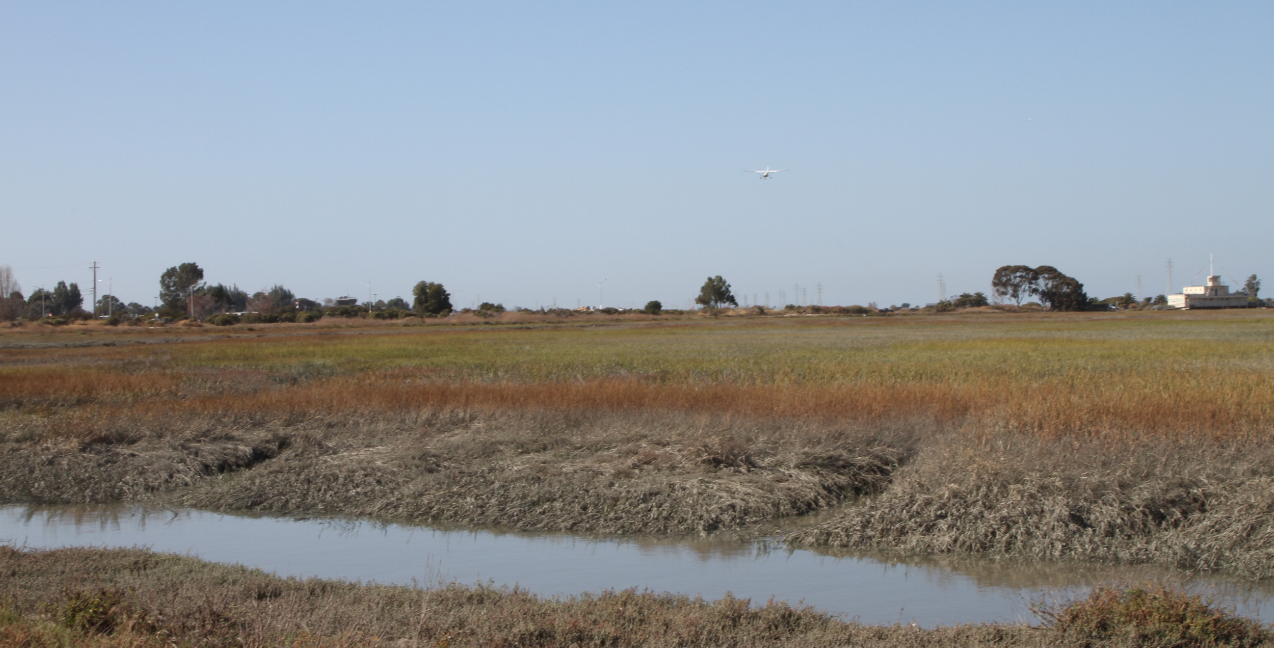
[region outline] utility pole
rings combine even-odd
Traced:
[[[360,282],[360,285],[364,285],[368,287],[369,291],[369,300],[368,304],[369,308],[369,315],[372,311],[372,307],[374,298],[372,291],[372,283],[369,279],[369,282]]]
[[[91,310],[95,319],[97,314],[97,306],[98,302],[97,291],[97,271],[99,267],[96,261],[93,261],[91,268],[93,272],[93,304]]]

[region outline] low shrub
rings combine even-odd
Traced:
[[[237,324],[240,322],[240,317],[234,314],[226,313],[211,317],[208,322],[216,326],[229,326]]]
[[[1259,623],[1236,616],[1229,610],[1214,607],[1211,602],[1168,585],[1149,583],[1130,587],[1101,586],[1094,588],[1086,598],[1059,607],[1036,603],[1031,608],[1052,630],[1088,646],[1095,642],[1125,642],[1135,645],[1170,646],[1253,646],[1262,644],[1270,638],[1270,632]]]

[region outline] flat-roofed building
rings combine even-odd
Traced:
[[[1229,293],[1229,287],[1221,284],[1221,276],[1207,276],[1207,285],[1184,287],[1182,293],[1168,296],[1168,305],[1173,308],[1187,309],[1210,308],[1246,308],[1248,304],[1248,296],[1245,292]]]

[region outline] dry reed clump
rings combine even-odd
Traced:
[[[397,424],[336,427],[316,434],[323,447],[289,449],[251,470],[205,482],[165,498],[168,503],[214,510],[339,515],[451,525],[491,525],[525,530],[631,534],[699,534],[740,529],[833,506],[856,494],[879,492],[910,451],[911,432],[902,428],[890,435],[850,428],[774,423],[737,424],[701,417],[646,415],[488,413],[484,415],[442,412],[418,418],[413,429]]]
[[[92,550],[20,551],[0,546],[0,602],[0,638],[25,637],[28,646],[183,646],[434,646],[651,647],[760,646],[1047,646],[1052,635],[1026,626],[983,625],[925,630],[909,626],[867,626],[843,622],[811,609],[776,603],[754,606],[749,601],[730,598],[710,602],[679,596],[628,591],[586,594],[566,599],[544,599],[520,590],[481,586],[443,585],[429,589],[364,585],[315,579],[281,578],[243,567],[209,564],[190,557],[156,554],[141,550]],[[69,607],[112,602],[116,604],[93,615],[109,632],[93,632],[63,621]],[[148,633],[138,630],[137,618],[152,626]]]
[[[1161,563],[1192,570],[1230,571],[1251,578],[1274,577],[1274,453],[1256,440],[1229,442],[1163,438],[1110,444],[1067,439],[1025,439],[1013,434],[972,435],[950,434],[923,447],[909,465],[897,471],[884,493],[858,506],[843,509],[834,520],[787,536],[793,546],[825,545],[924,554],[962,553],[1038,559],[1075,559],[1127,563]]]

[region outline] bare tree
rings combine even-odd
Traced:
[[[6,321],[15,319],[19,315],[23,302],[21,288],[16,279],[10,266],[4,265],[0,267],[0,320]]]

